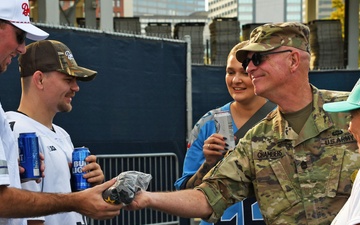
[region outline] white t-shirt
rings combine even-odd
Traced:
[[[337,215],[332,222],[331,225],[355,225],[360,223],[360,179],[359,172],[355,180],[352,188],[350,197]]]
[[[0,146],[0,185],[4,185],[17,188],[21,188],[19,173],[18,160],[18,149],[17,142],[12,133],[8,121],[6,120],[6,116],[2,107],[0,103],[0,135],[1,139]],[[0,225],[26,225],[26,221],[23,219],[12,219],[0,218]],[[4,202],[0,204],[5,204]]]
[[[72,162],[72,153],[74,149],[70,136],[65,130],[58,126],[53,124],[54,132],[45,126],[29,117],[21,113],[15,112],[6,112],[6,114],[13,130],[16,138],[19,137],[19,133],[31,132],[35,132],[38,138],[40,152],[44,154],[45,160],[44,159],[45,167],[45,176],[39,184],[34,181],[30,181],[22,184],[22,188],[24,189],[41,192],[67,193],[71,192],[71,172],[69,167],[69,163]],[[75,212],[70,212],[68,213],[63,213],[51,215],[45,217],[45,224],[58,225],[71,225],[86,224],[84,221],[83,216]]]

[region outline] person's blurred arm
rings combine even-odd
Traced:
[[[33,180],[32,180],[25,182],[21,183],[21,187],[24,191],[25,190],[36,192],[42,192],[42,187],[43,183],[42,182],[37,183],[37,181]],[[30,216],[32,217],[27,218],[28,225],[43,225],[44,223],[45,217],[34,217]],[[41,179],[39,180],[41,181]]]
[[[203,148],[203,153],[205,157],[205,161],[204,162],[197,171],[186,183],[185,188],[188,189],[193,188],[201,184],[203,178],[218,161],[222,159],[227,149],[225,145],[226,145],[222,135],[218,134],[214,133],[216,134],[212,134],[209,138],[204,141]]]
[[[41,179],[45,177],[44,172],[45,167],[44,160],[44,156],[41,152],[40,154],[41,164],[41,168],[42,178],[36,180],[22,181],[21,186],[22,189],[36,192],[42,192],[42,186],[43,184]],[[30,225],[44,225],[44,223],[45,217],[30,217],[32,218],[27,218],[27,224]],[[20,174],[26,170],[20,166],[19,167],[20,169]],[[23,170],[22,172],[21,170],[22,168]]]
[[[191,132],[189,136],[188,144],[188,148],[185,156],[183,168],[183,172],[182,176],[175,182],[175,186],[177,190],[184,189],[192,188],[195,186],[194,182],[199,183],[204,175],[211,167],[208,170],[208,163],[204,163],[206,159],[204,153],[203,149],[204,143],[207,139],[210,136],[216,132],[216,128],[213,120],[212,119],[214,114],[210,111],[203,116],[196,124]],[[191,178],[192,180],[188,183]]]

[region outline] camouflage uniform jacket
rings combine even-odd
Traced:
[[[204,182],[196,188],[205,193],[209,203],[213,209],[213,213],[206,220],[212,222],[217,221],[221,216],[224,210],[235,202],[240,201],[247,197],[256,195],[264,220],[268,224],[330,224],[333,219],[349,197],[352,186],[351,176],[360,166],[360,155],[357,151],[356,139],[348,132],[348,125],[350,118],[349,113],[326,113],[322,108],[323,103],[346,100],[348,93],[323,90],[319,90],[313,86],[313,111],[299,134],[293,131],[286,120],[282,117],[278,109],[272,112],[241,139],[238,145],[204,177]]]

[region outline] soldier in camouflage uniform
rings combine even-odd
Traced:
[[[251,34],[249,43],[237,52],[237,57],[252,78],[256,94],[266,98],[277,104],[278,108],[250,130],[239,142],[237,146],[204,177],[203,183],[193,190],[187,190],[170,193],[157,193],[143,192],[139,194],[133,203],[126,208],[131,210],[149,207],[184,217],[200,217],[212,222],[218,220],[227,207],[250,196],[256,196],[265,222],[269,224],[330,224],[349,196],[352,188],[351,176],[360,165],[360,156],[357,152],[356,139],[348,132],[349,113],[338,115],[326,113],[322,108],[324,103],[347,100],[348,92],[320,90],[309,83],[308,75],[310,64],[309,31],[308,27],[299,23],[281,23],[279,24],[266,24],[255,29]]]

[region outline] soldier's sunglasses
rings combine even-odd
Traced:
[[[288,52],[292,52],[292,50],[281,50],[283,51],[269,52],[262,53],[256,52],[254,53],[251,58],[245,58],[242,63],[243,68],[246,70],[251,60],[253,62],[254,66],[259,66],[263,61],[263,56],[269,55],[272,54]]]

